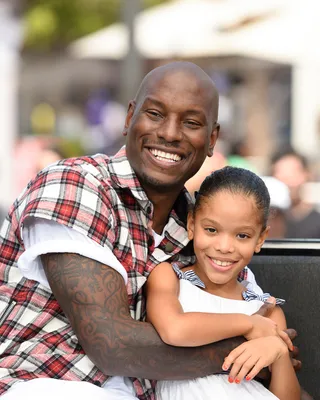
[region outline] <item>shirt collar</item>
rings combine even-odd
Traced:
[[[114,156],[110,158],[110,176],[113,182],[119,187],[125,189],[130,189],[134,197],[138,200],[146,201],[148,202],[149,200],[141,185],[127,158],[126,152],[126,148],[124,145]]]

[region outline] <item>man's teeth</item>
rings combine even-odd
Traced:
[[[215,263],[220,266],[228,266],[230,265],[234,263],[232,262],[222,261],[214,259],[213,258],[214,263]]]
[[[176,162],[181,160],[181,157],[177,154],[169,153],[154,149],[150,149],[151,153],[158,159],[163,161]]]

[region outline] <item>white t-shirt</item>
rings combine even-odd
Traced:
[[[18,266],[26,278],[34,280],[41,283],[49,288],[48,281],[44,272],[40,256],[44,254],[53,253],[76,253],[100,262],[116,270],[123,278],[126,284],[128,279],[126,270],[114,255],[110,249],[103,247],[86,236],[73,229],[53,221],[39,218],[29,218],[24,223],[22,234],[25,250],[20,257],[18,261]],[[155,246],[157,248],[165,235],[160,235],[153,231]]]
[[[114,255],[110,249],[103,247],[86,236],[73,229],[52,221],[39,218],[28,218],[24,223],[22,233],[23,242],[26,250],[23,252],[18,261],[18,266],[26,278],[34,280],[48,287],[50,287],[44,271],[40,256],[44,254],[53,253],[75,253],[92,259],[102,263],[114,269],[120,273],[127,284],[127,273],[125,269]],[[132,392],[133,389],[131,381],[123,377],[111,377],[104,386],[107,388],[121,388],[125,392]],[[248,275],[247,279],[250,285],[250,289],[262,295],[262,291],[256,282],[252,272],[248,269]],[[160,235],[153,231],[155,243],[155,247],[158,247],[165,235]]]

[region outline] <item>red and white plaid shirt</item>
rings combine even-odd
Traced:
[[[104,384],[108,377],[98,370],[84,353],[73,330],[50,290],[39,283],[25,278],[17,266],[17,261],[25,249],[21,234],[24,220],[29,217],[37,217],[52,220],[72,228],[84,234],[101,245],[110,249],[127,271],[128,277],[127,287],[131,316],[137,320],[143,320],[145,316],[145,302],[142,292],[142,287],[151,271],[157,264],[170,258],[175,255],[179,262],[189,264],[191,260],[188,254],[186,224],[187,210],[191,201],[189,194],[183,190],[170,215],[164,238],[158,247],[154,248],[154,241],[150,225],[153,212],[153,206],[142,189],[127,159],[124,146],[113,158],[101,155],[63,160],[39,173],[15,202],[11,208],[9,216],[2,227],[0,235],[0,395],[17,382],[36,378],[45,377],[68,380],[78,380]],[[154,400],[153,384],[149,381],[140,379],[132,379],[138,398],[144,400]]]

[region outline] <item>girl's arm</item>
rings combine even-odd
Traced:
[[[150,275],[147,282],[147,317],[149,322],[151,322],[164,342],[170,345],[177,346],[200,346],[236,336],[244,336],[253,329],[253,321],[252,317],[242,314],[219,314],[195,312],[190,312],[184,313],[182,308],[178,299],[179,293],[179,281],[172,267],[169,263],[160,263]],[[262,321],[263,325],[267,321]]]
[[[271,382],[269,388],[270,391],[281,400],[300,400],[300,386],[295,372],[290,359],[290,355],[285,355],[272,364],[271,369]],[[278,327],[283,330],[287,328],[285,316],[281,308],[276,307],[272,313],[270,317],[273,321],[277,323]]]

